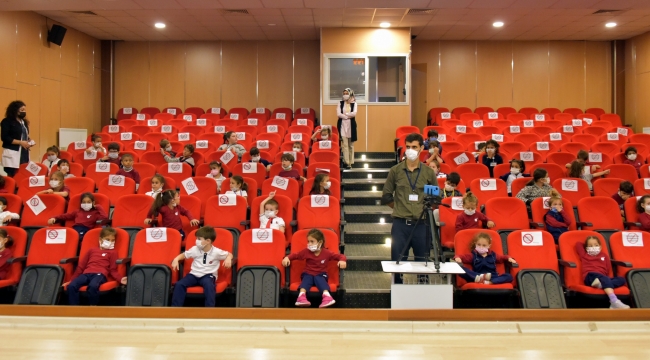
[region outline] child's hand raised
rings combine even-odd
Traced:
[[[492,221],[488,221],[487,223],[487,227],[490,228],[491,228],[495,227],[495,223]]]
[[[47,225],[52,225],[56,223],[56,219],[54,218],[50,218],[47,223],[49,224]]]
[[[120,284],[126,285],[127,283],[127,278],[126,276],[122,278],[120,282],[122,283]]]
[[[195,220],[191,220],[190,223],[191,226],[195,226],[195,227],[199,225],[199,220],[193,219]]]
[[[269,193],[268,197],[271,199],[275,196],[276,192],[274,191],[273,191]]]
[[[511,263],[516,264],[517,262],[514,258],[510,258],[507,260]]]
[[[289,261],[288,257],[284,257],[282,261],[282,265],[286,267],[288,267],[290,264],[290,259]]]
[[[454,261],[460,264],[462,264],[462,262],[461,258],[457,257],[456,258],[455,256]]]
[[[339,261],[338,263],[338,267],[341,269],[345,269],[347,266],[347,265],[346,261]]]
[[[160,150],[161,155],[165,156],[163,155],[165,155],[165,151],[162,147]]]

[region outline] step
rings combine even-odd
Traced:
[[[391,281],[391,274],[380,271],[347,271],[346,269],[344,277],[344,286],[347,293],[390,293]],[[417,274],[404,274],[403,277],[405,283],[412,283],[417,282]]]
[[[382,224],[376,223],[358,223],[355,222],[349,223],[345,226],[345,240],[346,244],[359,244],[363,243],[372,244],[385,244],[388,237],[390,239],[392,223],[386,223]]]
[[[394,159],[395,157],[395,153],[393,152],[355,152],[355,162],[357,158],[358,159],[362,161],[365,154],[366,161],[368,159]]]
[[[378,191],[354,190],[349,191],[345,191],[346,205],[381,205],[380,203],[382,195],[382,192]]]
[[[347,267],[348,271],[382,271],[381,261],[385,261],[390,260],[391,252],[391,246],[384,244],[351,244],[346,245],[345,254],[347,258]]]
[[[394,159],[365,159],[357,158],[352,166],[354,168],[380,168],[389,169],[396,164]]]
[[[385,182],[385,179],[349,179],[343,178],[341,182],[346,192],[349,190],[372,191],[377,191],[381,192],[383,190],[383,186]]]
[[[382,218],[384,223],[391,223],[393,219],[389,216],[392,214],[392,209],[385,205],[378,206],[374,205],[344,205],[345,220],[350,223],[376,223],[374,224],[382,223]]]
[[[345,169],[342,175],[344,179],[386,179],[390,170],[391,169],[363,168],[355,168],[351,169]]]

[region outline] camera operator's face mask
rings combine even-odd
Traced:
[[[405,155],[408,160],[413,161],[417,160],[419,155],[419,151],[414,149],[410,149],[410,148],[405,151]]]

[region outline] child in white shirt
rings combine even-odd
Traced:
[[[152,191],[146,192],[145,194],[154,198],[155,199],[158,194],[162,193],[164,185],[165,185],[165,179],[162,175],[158,174],[156,174],[151,178]]]
[[[260,207],[260,228],[267,228],[276,229],[282,232],[286,231],[285,230],[285,223],[283,219],[277,216],[279,209],[279,204],[273,198],[275,194],[275,191],[269,193],[269,195],[266,199],[261,202]]]
[[[222,191],[221,190],[222,185],[223,181],[227,178],[223,175],[223,169],[220,163],[216,161],[212,161],[209,165],[210,169],[211,169],[210,173],[206,175],[206,177],[214,179],[216,181],[218,188],[218,192]]]
[[[47,156],[47,158],[41,163],[47,166],[48,170],[48,175],[50,174],[52,167],[58,163],[60,159],[59,158],[60,152],[57,146],[53,145],[53,146],[47,148],[46,152]]]
[[[240,175],[235,175],[230,178],[230,188],[231,190],[225,192],[225,194],[233,194],[238,195],[244,197],[247,201],[247,194],[248,186]]]
[[[104,155],[108,155],[106,150],[102,145],[102,140],[101,136],[92,133],[91,138],[92,146],[86,149],[86,152],[89,154],[93,152],[100,152],[104,154]]]
[[[1,219],[3,225],[5,225],[12,220],[15,220],[20,219],[20,215],[16,213],[13,213],[9,211],[6,211],[8,205],[7,203],[7,199],[4,197],[0,197],[0,221]]]

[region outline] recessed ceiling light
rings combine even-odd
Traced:
[[[504,23],[500,21],[495,22],[493,23],[493,27],[503,27],[504,25]]]
[[[380,22],[380,27],[383,28],[387,28],[391,26],[392,25],[388,22],[382,22],[381,24]]]
[[[155,27],[161,29],[165,28],[167,26],[163,23],[159,22],[157,23],[155,23]]]
[[[613,22],[608,22],[610,23],[606,23],[605,26],[609,28],[612,28],[617,26],[617,23]]]

